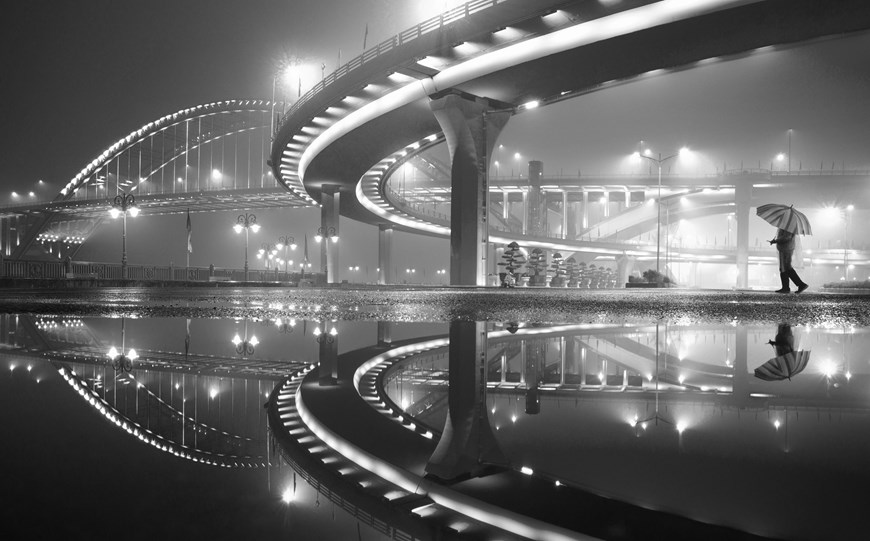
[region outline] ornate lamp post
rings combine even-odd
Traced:
[[[278,237],[278,243],[276,247],[284,252],[284,256],[285,276],[288,272],[288,266],[293,262],[289,262],[287,256],[287,248],[289,247],[292,252],[296,250],[297,246],[295,242],[295,238],[292,236],[286,235],[282,235]]]
[[[139,208],[135,206],[135,196],[122,191],[113,199],[112,208],[109,212],[112,218],[116,218],[120,215],[122,218],[122,257],[121,261],[122,279],[127,279],[127,263],[126,240],[126,219],[128,211],[133,218],[139,214]]]
[[[315,237],[316,242],[320,243],[325,236],[334,242],[338,242],[339,237],[337,236],[335,227],[330,227],[326,228],[322,227],[318,227]]]
[[[256,223],[256,215],[247,213],[238,216],[236,225],[234,225],[234,230],[239,234],[243,229],[245,233],[244,270],[244,281],[248,282],[248,251],[249,229],[256,233],[260,228],[259,224]]]
[[[122,317],[121,328],[122,343],[120,352],[113,345],[110,349],[107,354],[112,363],[113,369],[116,371],[123,371],[128,372],[132,371],[132,363],[139,357],[134,348],[131,348],[127,354],[124,353],[125,345],[125,319]]]

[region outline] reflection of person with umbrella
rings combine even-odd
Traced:
[[[808,284],[804,283],[797,273],[793,265],[793,255],[800,241],[798,235],[808,235],[812,234],[810,225],[805,215],[794,209],[792,205],[788,206],[778,204],[766,204],[758,207],[756,214],[778,229],[775,238],[769,241],[770,244],[776,244],[779,256],[779,270],[781,281],[781,288],[776,293],[790,293],[789,280],[793,281],[797,288],[797,293],[801,293],[808,288]]]
[[[794,346],[794,337],[791,326],[785,322],[778,325],[776,337],[767,343],[774,347],[776,356],[763,364],[754,371],[755,376],[766,381],[775,381],[789,379],[806,368],[809,360],[810,351],[803,350],[795,351]]]

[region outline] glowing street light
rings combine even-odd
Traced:
[[[334,242],[338,242],[339,238],[336,232],[335,227],[329,227],[325,230],[322,226],[317,228],[317,232],[315,236],[315,241],[319,243],[323,240],[324,236],[328,237],[328,238]]]
[[[240,233],[243,229],[245,233],[244,270],[244,281],[248,282],[248,253],[249,229],[256,233],[260,228],[259,224],[256,223],[256,215],[247,213],[238,216],[237,223],[233,226],[236,233]]]
[[[112,207],[109,212],[112,218],[117,218],[119,215],[123,217],[122,234],[122,257],[121,261],[122,275],[122,279],[127,279],[127,263],[126,240],[126,220],[128,211],[133,218],[139,214],[139,208],[135,206],[135,196],[122,191],[113,199]]]

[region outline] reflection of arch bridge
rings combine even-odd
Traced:
[[[338,214],[380,226],[381,234],[380,282],[392,282],[389,262],[391,230],[400,229],[451,237],[451,284],[483,285],[488,271],[486,245],[500,239],[488,220],[490,185],[487,171],[498,134],[512,116],[536,106],[550,104],[604,88],[654,70],[688,68],[708,59],[742,54],[762,47],[793,43],[870,28],[870,7],[856,0],[822,3],[806,0],[786,2],[781,0],[685,2],[673,0],[602,3],[573,1],[507,2],[473,1],[396,36],[340,68],[299,100],[282,119],[272,148],[271,165],[283,186],[322,204],[322,226],[338,228]],[[450,150],[450,180],[450,224],[410,218],[395,210],[383,194],[387,175],[397,164],[444,139]],[[328,246],[327,255],[328,280],[338,282],[338,246]],[[738,240],[736,262],[744,272],[749,262],[748,244]],[[738,235],[745,237],[748,223],[748,213],[737,215]],[[532,216],[532,231],[539,231],[541,216]],[[737,201],[751,199],[751,194],[737,193]],[[741,281],[748,273],[738,272]]]
[[[82,320],[71,318],[32,318],[23,315],[5,314],[0,317],[0,329],[4,330],[0,353],[9,358],[11,370],[22,359],[32,368],[41,363],[50,364],[82,399],[113,424],[146,444],[179,457],[215,466],[260,468],[266,465],[268,458],[263,403],[278,380],[309,367],[309,363],[228,357],[161,350],[141,349],[130,373],[115,371],[106,354],[107,349]]]
[[[306,205],[303,199],[280,187],[265,164],[269,141],[269,128],[272,103],[260,100],[230,100],[202,105],[182,110],[149,123],[118,141],[95,158],[70,180],[53,201],[0,209],[1,218],[0,251],[4,257],[14,259],[71,258],[106,217],[116,195],[122,192],[134,194],[136,205],[146,213],[156,215],[228,210],[296,207]]]

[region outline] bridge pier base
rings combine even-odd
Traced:
[[[450,285],[486,285],[488,230],[488,165],[496,139],[510,117],[511,111],[494,111],[484,99],[469,100],[453,93],[430,102],[430,107],[445,136],[451,159],[451,227],[450,254]]]
[[[457,321],[450,322],[448,413],[441,439],[425,468],[426,474],[443,480],[450,480],[477,476],[488,466],[502,466],[507,464],[507,460],[501,451],[492,430],[486,410],[487,342],[485,322]]]

